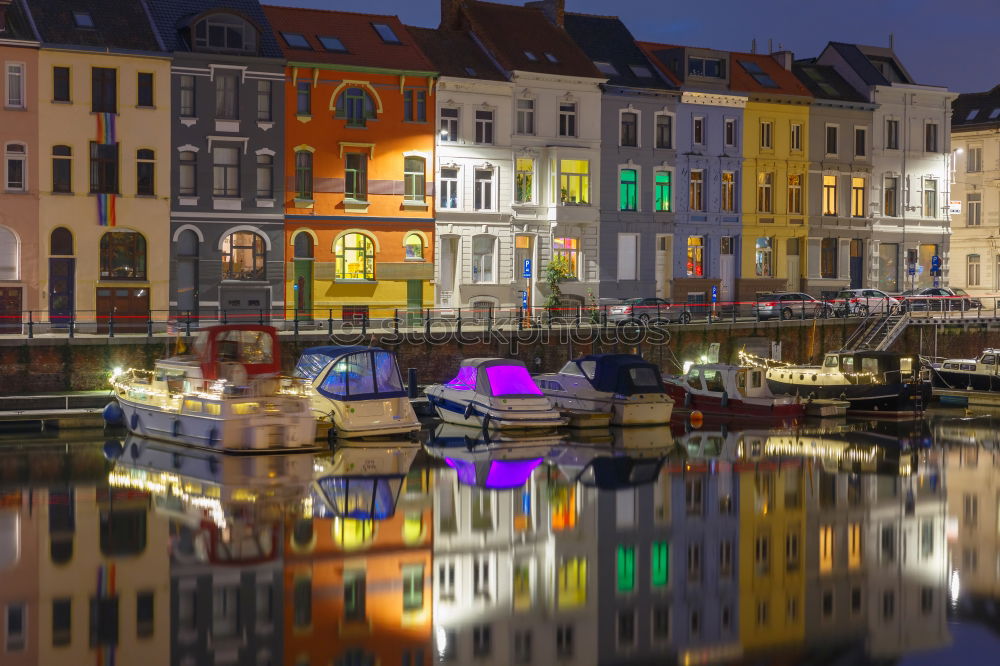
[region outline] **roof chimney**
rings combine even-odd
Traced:
[[[784,69],[791,70],[794,59],[794,53],[790,50],[780,50],[771,54],[771,55]]]
[[[564,27],[565,4],[565,0],[534,0],[536,1],[526,3],[525,6],[540,9],[548,18],[551,22],[560,27]]]
[[[894,34],[890,32],[889,37],[889,48],[890,50],[894,50]]]
[[[12,5],[13,0],[0,0],[0,33],[6,31],[6,27],[7,23],[6,20],[8,9]]]
[[[751,48],[751,52],[752,54],[756,54],[756,38],[752,38]]]
[[[466,0],[441,0],[441,10],[440,23],[439,27],[443,29],[456,29],[459,27],[458,22],[459,11]]]

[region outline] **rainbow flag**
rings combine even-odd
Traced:
[[[102,144],[116,144],[116,113],[102,112],[96,115],[97,121],[96,142]],[[102,193],[97,195],[98,217],[99,226],[116,226],[116,195],[112,193]]]
[[[115,564],[106,565],[99,566],[97,570],[97,584],[96,595],[98,600],[108,599],[115,596],[116,592],[116,578]],[[115,666],[115,647],[111,645],[106,646],[98,644],[96,652],[97,660],[97,666]]]

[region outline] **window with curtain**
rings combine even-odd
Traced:
[[[226,280],[264,280],[266,264],[266,245],[263,237],[253,232],[242,231],[231,234],[224,239],[222,249],[222,278]]]
[[[100,275],[102,279],[127,280],[145,280],[147,276],[146,271],[146,240],[140,233],[122,232],[108,232],[102,235],[100,242]]]

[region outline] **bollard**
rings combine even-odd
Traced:
[[[228,324],[228,317],[226,309],[222,309],[222,323],[224,324]]]
[[[361,320],[362,328],[362,336],[367,335],[368,322],[368,318],[367,314],[362,314]]]
[[[186,337],[190,337],[191,333],[191,318],[192,314],[189,309],[185,323],[185,333]]]
[[[115,338],[114,321],[114,317],[113,312],[108,315],[109,338]]]
[[[457,310],[457,328],[456,332],[460,335],[462,330],[462,309],[460,306]]]
[[[299,332],[299,319],[297,313],[296,314],[294,321],[294,336],[298,338]]]
[[[28,310],[28,337],[29,339],[33,338],[33,321],[32,312]]]
[[[518,331],[523,330],[524,326],[523,317],[523,309],[520,305],[518,308]]]
[[[264,313],[263,308],[259,308],[259,325],[264,325]]]
[[[414,399],[418,396],[417,373],[416,368],[408,368],[408,396],[410,399]]]
[[[332,336],[333,332],[333,324],[332,309],[328,309],[328,335]]]
[[[147,337],[150,338],[153,336],[153,322],[151,317],[151,313],[150,311],[147,321]]]
[[[74,321],[74,315],[75,314],[71,313],[69,319],[68,338],[75,338]]]
[[[399,312],[398,308],[394,308],[394,331],[398,336],[399,330]]]

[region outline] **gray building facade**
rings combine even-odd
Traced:
[[[171,125],[171,246],[170,305],[173,316],[185,317],[188,312],[202,320],[257,321],[283,309],[284,253],[283,241],[284,161],[284,59],[260,5],[254,0],[149,0],[148,5],[164,49],[173,53],[171,91],[173,117]]]

